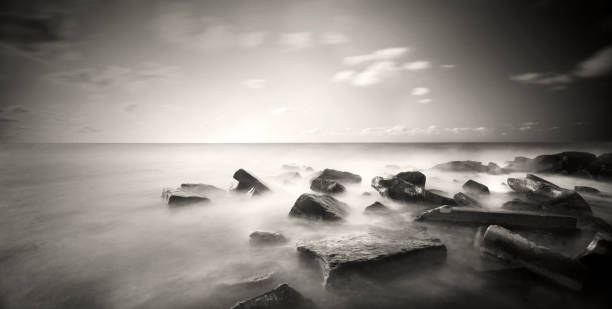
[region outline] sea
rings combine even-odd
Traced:
[[[502,165],[516,156],[530,157],[564,151],[588,151],[597,155],[612,151],[612,142],[585,143],[507,143],[283,144],[0,144],[0,308],[229,308],[237,302],[265,292],[282,283],[287,283],[322,308],[446,308],[451,307],[492,308],[610,308],[610,296],[593,295],[568,291],[535,275],[482,271],[479,249],[474,246],[475,228],[448,226],[431,230],[449,248],[445,266],[379,281],[358,283],[348,291],[338,292],[326,288],[319,268],[306,262],[296,248],[296,241],[369,231],[382,231],[410,238],[415,226],[414,217],[425,210],[422,205],[399,204],[380,196],[369,184],[374,176],[391,176],[401,171],[420,170],[427,176],[426,188],[439,190],[449,196],[461,191],[463,182],[473,179],[490,187],[491,195],[483,204],[494,210],[512,198],[505,182],[508,177],[525,177],[524,173],[498,175],[446,172],[431,169],[434,165],[453,160],[473,160]],[[301,194],[310,193],[309,180],[325,167],[351,172],[362,176],[362,183],[347,186],[347,192],[337,197],[352,209],[343,223],[309,222],[288,217],[290,209]],[[184,183],[205,183],[229,190],[236,182],[231,175],[241,167],[256,176],[271,189],[271,193],[253,197],[242,194],[226,194],[207,203],[181,207],[169,207],[160,196],[165,187],[175,188]],[[596,216],[612,224],[612,183],[560,175],[543,175],[546,179],[566,188],[582,185],[595,187],[603,193],[591,205]],[[251,246],[248,235],[254,231],[270,231],[283,233],[290,241],[278,246]],[[590,239],[585,237],[559,243],[554,249],[570,256],[580,254]],[[362,209],[378,200],[395,211],[393,216],[365,216]],[[261,274],[271,274],[270,278],[261,284],[241,284]],[[299,172],[297,178],[287,172]]]

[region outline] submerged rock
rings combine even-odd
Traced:
[[[443,206],[424,212],[414,220],[419,221],[437,221],[464,224],[479,225],[500,225],[508,227],[513,227],[537,229],[566,230],[575,230],[577,223],[577,217],[548,214],[542,214],[534,212],[522,211],[493,210],[476,208]]]
[[[462,187],[466,192],[474,194],[488,194],[490,193],[488,187],[482,184],[471,179],[465,183]]]
[[[286,243],[288,240],[282,234],[275,232],[255,231],[249,235],[250,243],[253,245],[274,245]]]
[[[334,181],[340,183],[347,184],[356,183],[360,183],[362,179],[361,176],[348,172],[331,169],[324,169],[321,173],[317,178],[321,178],[330,181]]]
[[[416,171],[410,171],[406,172],[401,172],[396,175],[396,177],[404,180],[413,184],[417,186],[424,187],[426,182],[426,177],[423,173]]]
[[[289,308],[304,309],[312,309],[316,308],[315,304],[310,299],[306,298],[297,291],[289,286],[288,284],[282,284],[270,291],[247,300],[238,303],[231,307],[231,309],[285,309]]]
[[[457,205],[456,201],[454,199],[443,196],[439,194],[433,192],[429,190],[425,190],[423,196],[423,201],[430,204],[439,205],[450,205],[454,206]]]
[[[316,259],[320,264],[326,286],[341,287],[347,282],[356,277],[365,277],[369,279],[380,279],[387,280],[391,277],[398,277],[409,271],[416,270],[428,265],[436,265],[446,262],[446,246],[438,241],[387,237],[382,237],[377,234],[353,234],[327,238],[314,241],[298,241],[297,250]]]
[[[332,194],[341,193],[345,191],[345,187],[341,184],[334,181],[328,180],[319,176],[312,180],[311,184],[310,189],[314,191],[328,194]]]
[[[465,206],[480,207],[480,203],[478,201],[471,197],[461,192],[455,194],[453,198],[458,205]]]
[[[386,213],[390,211],[390,210],[388,207],[381,203],[377,201],[372,204],[368,206],[364,209],[364,213],[367,214]]]
[[[500,226],[493,225],[488,227],[484,235],[481,248],[484,252],[497,257],[503,260],[518,263],[530,271],[548,279],[560,285],[573,290],[581,290],[585,275],[585,270],[583,266],[574,259],[553,251],[545,247],[539,246],[516,233],[514,233]]]
[[[249,192],[254,195],[258,195],[270,191],[270,189],[262,183],[255,177],[243,169],[240,169],[234,173],[233,178],[239,182],[237,187],[235,189],[236,191]]]
[[[289,216],[315,220],[319,220],[336,221],[341,220],[348,215],[349,209],[348,205],[328,195],[302,194],[296,201],[290,211]]]
[[[575,186],[574,189],[576,192],[592,194],[601,194],[601,191],[595,188],[587,186]]]

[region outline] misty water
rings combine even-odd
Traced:
[[[427,176],[426,188],[446,191],[451,197],[467,179],[474,179],[488,186],[492,193],[484,205],[495,209],[510,198],[507,187],[502,184],[507,178],[525,174],[495,175],[468,173],[446,173],[429,169],[434,165],[452,160],[476,160],[501,164],[519,155],[533,157],[540,154],[571,150],[589,151],[598,154],[612,151],[612,143],[594,144],[29,144],[1,145],[0,157],[2,195],[0,203],[0,307],[11,308],[228,308],[236,302],[254,296],[286,282],[323,308],[421,307],[434,308],[462,305],[503,308],[546,307],[605,307],[609,299],[567,291],[539,278],[489,277],[478,272],[479,251],[472,246],[475,229],[468,227],[418,225],[411,220],[425,208],[421,206],[394,203],[379,196],[369,185],[373,176],[385,176],[408,170],[422,170]],[[302,260],[295,248],[295,241],[354,232],[381,231],[407,236],[419,229],[425,229],[448,245],[448,258],[445,266],[379,282],[363,282],[350,292],[338,293],[324,289],[320,271]],[[345,194],[338,196],[353,209],[346,222],[338,224],[309,223],[286,216],[299,195],[310,191],[308,181],[312,173],[300,168],[301,179],[283,177],[283,164],[310,166],[316,171],[329,167],[362,175],[362,184],[349,186]],[[163,187],[176,187],[183,183],[204,183],[227,189],[233,185],[232,174],[239,168],[247,169],[272,189],[272,193],[254,198],[232,194],[214,199],[211,203],[170,209],[160,197]],[[255,230],[281,232],[291,240],[285,245],[269,247],[249,246],[249,234]],[[612,184],[557,175],[545,177],[562,187],[571,188],[575,185],[591,186],[612,195]],[[249,288],[234,288],[231,283],[265,272],[274,272],[274,280],[266,285]],[[591,234],[558,243],[558,249],[569,255],[576,255],[585,248]],[[399,212],[391,217],[365,216],[362,209],[378,200]],[[612,200],[601,198],[591,204],[595,214],[612,224]]]

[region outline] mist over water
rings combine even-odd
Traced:
[[[470,177],[486,185],[493,191],[485,206],[495,209],[510,198],[503,183],[509,177],[525,175],[494,175],[462,173],[446,173],[428,169],[436,164],[454,160],[474,160],[502,164],[518,155],[532,157],[541,154],[572,150],[590,151],[598,155],[612,150],[612,143],[587,144],[28,144],[2,145],[0,155],[0,184],[3,193],[0,203],[0,307],[13,308],[228,308],[237,301],[257,295],[285,281],[324,308],[418,305],[424,307],[450,306],[461,300],[467,303],[477,296],[481,307],[521,308],[539,298],[538,306],[598,306],[599,300],[587,300],[542,282],[529,291],[502,293],[503,289],[472,271],[479,254],[472,246],[474,228],[430,227],[429,232],[443,241],[450,250],[446,266],[381,284],[363,283],[363,289],[348,293],[333,293],[322,287],[320,271],[300,260],[294,241],[352,232],[376,230],[410,235],[427,227],[410,222],[424,207],[398,204],[382,198],[369,186],[373,176],[386,176],[409,170],[422,170],[427,176],[427,188],[445,191],[452,197]],[[288,218],[287,214],[299,195],[308,192],[311,173],[300,168],[301,179],[281,177],[283,164],[313,167],[316,172],[328,167],[362,175],[362,184],[349,186],[345,194],[338,196],[353,209],[346,222],[339,224],[310,223]],[[160,197],[163,187],[176,187],[183,183],[206,183],[228,190],[233,183],[232,174],[239,168],[246,169],[271,188],[273,193],[250,199],[245,196],[229,194],[207,204],[169,209]],[[280,247],[251,247],[247,235],[256,230],[282,232],[291,241]],[[562,187],[571,188],[575,185],[592,186],[612,195],[611,183],[560,176],[545,177]],[[251,289],[232,288],[231,283],[264,272],[274,272],[274,282],[267,286]],[[399,212],[391,218],[362,215],[363,208],[378,200]],[[607,199],[593,211],[608,222],[612,222],[612,205]],[[589,239],[577,239],[566,247],[568,256],[578,254]]]

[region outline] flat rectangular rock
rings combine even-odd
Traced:
[[[463,223],[482,225],[498,225],[523,228],[563,230],[572,230],[576,229],[577,217],[537,213],[538,212],[520,211],[494,210],[460,207],[454,207],[442,206],[423,213],[416,219],[420,221],[437,221]]]
[[[352,234],[312,241],[298,241],[297,250],[307,255],[315,257],[321,267],[324,278],[324,285],[338,287],[342,286],[342,282],[349,282],[355,275],[372,279],[387,279],[393,276],[397,277],[408,271],[422,268],[423,266],[443,264],[446,260],[446,246],[439,241],[433,240],[412,239],[377,235],[370,233]]]

